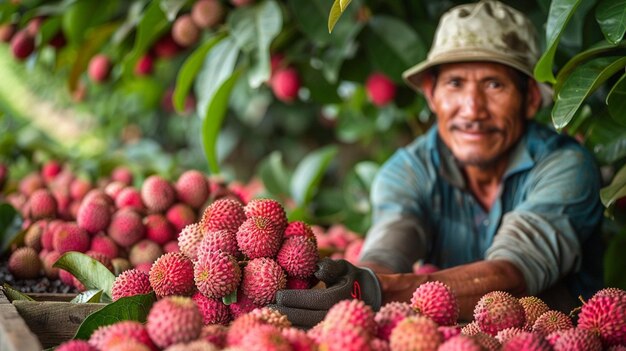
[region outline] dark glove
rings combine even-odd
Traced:
[[[347,299],[357,299],[362,300],[376,311],[381,307],[382,295],[380,284],[375,274],[370,269],[357,267],[345,260],[333,260],[325,257],[317,263],[318,268],[315,275],[318,279],[326,284],[326,289],[279,290],[276,295],[276,304],[269,306],[286,315],[294,326],[302,328],[310,328],[323,320],[329,309],[339,301]]]

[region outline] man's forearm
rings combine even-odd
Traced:
[[[448,285],[456,294],[460,308],[460,318],[469,321],[472,317],[473,309],[478,300],[487,292],[496,290],[507,291],[517,296],[524,294],[526,289],[523,275],[512,263],[502,260],[494,260],[492,261],[482,261],[450,268],[426,275],[404,274],[386,274],[378,272],[378,277],[381,284],[383,295],[383,304],[394,301],[409,302],[413,293],[419,285],[428,281],[440,281]]]

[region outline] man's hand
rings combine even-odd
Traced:
[[[376,311],[381,307],[382,295],[380,284],[375,274],[368,268],[359,268],[344,260],[334,260],[325,257],[317,263],[318,268],[315,275],[318,279],[326,284],[326,289],[281,290],[276,293],[276,304],[269,306],[286,315],[294,326],[302,328],[309,328],[320,322],[325,316],[329,309],[339,301],[347,299],[357,299],[362,300]]]

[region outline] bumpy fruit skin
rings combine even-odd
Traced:
[[[271,85],[272,91],[278,100],[289,103],[295,100],[298,94],[298,92],[301,86],[300,77],[298,71],[293,67],[287,67],[276,71],[272,76]]]
[[[284,231],[288,224],[286,214],[283,206],[276,200],[264,198],[257,199],[252,199],[245,205],[244,210],[247,218],[253,217],[255,216],[268,218],[274,223],[281,232]]]
[[[483,332],[479,332],[481,333],[478,333],[473,336],[476,341],[481,344],[481,345],[485,350],[490,351],[500,351],[501,347],[501,345],[499,341],[494,337],[490,335]]]
[[[390,345],[392,350],[396,351],[425,350],[436,350],[443,340],[441,335],[437,330],[437,324],[426,316],[413,316],[402,320],[393,330],[390,337]]]
[[[478,343],[471,337],[464,335],[459,335],[449,339],[441,344],[437,350],[438,351],[481,351],[483,350],[482,346]]]
[[[134,269],[130,269],[123,272],[118,276],[116,278],[113,284],[111,292],[113,301],[119,300],[119,298],[149,293],[153,290],[150,284],[149,276],[147,273]]]
[[[106,230],[110,223],[111,219],[111,209],[109,205],[106,201],[101,201],[96,199],[91,201],[83,201],[79,207],[76,220],[78,225],[89,233],[94,234]]]
[[[241,279],[241,270],[236,259],[231,255],[222,251],[214,251],[203,256],[199,256],[194,265],[194,278],[196,286],[201,293],[210,298],[219,299],[233,292],[238,286]]]
[[[525,350],[542,351],[551,351],[552,347],[541,335],[529,332],[522,331],[522,332],[510,337],[506,342],[502,343],[502,351],[521,351]]]
[[[584,329],[577,328],[573,328],[563,331],[559,331],[556,340],[553,345],[553,350],[556,351],[598,351],[602,350],[602,343],[599,337],[594,333]]]
[[[163,351],[218,351],[219,349],[212,343],[208,341],[199,339],[201,340],[197,340],[187,343],[178,343],[170,346]]]
[[[141,197],[140,191],[131,186],[128,186],[119,192],[115,199],[115,206],[119,209],[126,208],[130,208],[142,211],[145,209],[145,206]]]
[[[517,328],[518,327],[514,327],[512,328],[507,328],[500,331],[496,334],[495,338],[502,344],[512,337],[525,331],[525,329]]]
[[[241,203],[231,199],[220,199],[215,201],[204,210],[201,220],[202,225],[206,231],[227,229],[236,232],[241,224],[246,220],[245,212]]]
[[[118,181],[123,183],[127,185],[128,186],[132,184],[133,182],[134,177],[132,172],[128,167],[124,166],[116,166],[111,173],[111,180],[114,181]]]
[[[562,330],[566,330],[574,327],[571,318],[567,315],[559,311],[548,311],[543,314],[537,318],[532,328],[532,332],[544,335],[548,335],[555,331]]]
[[[198,41],[200,34],[200,29],[196,25],[189,14],[184,15],[176,19],[172,27],[172,37],[177,44],[183,47],[188,47],[194,44]]]
[[[215,324],[228,325],[232,318],[229,308],[220,300],[208,298],[201,293],[197,292],[192,296],[192,300],[197,304],[199,310],[203,317],[203,321],[204,325]]]
[[[590,331],[599,335],[602,342],[605,347],[617,345],[626,345],[626,294],[612,293],[603,293],[601,294],[596,294],[583,305],[578,316],[578,328]]]
[[[380,310],[376,313],[374,318],[377,327],[376,336],[381,339],[388,341],[392,331],[399,322],[405,318],[415,315],[415,312],[408,303],[398,302],[391,302],[382,306]]]
[[[123,247],[129,247],[144,238],[145,234],[145,227],[143,224],[142,216],[133,209],[125,208],[119,210],[113,214],[108,230],[108,234],[115,242],[117,244]]]
[[[288,351],[292,350],[291,346],[288,341],[283,337],[279,328],[271,325],[260,325],[250,329],[250,331],[244,335],[238,346],[242,349],[247,350],[263,350]]]
[[[143,220],[146,230],[146,237],[157,244],[162,245],[176,238],[176,234],[174,229],[165,216],[161,214],[151,214],[143,218],[145,219]]]
[[[14,251],[9,258],[8,265],[9,270],[17,279],[32,279],[38,277],[42,267],[40,258],[35,250],[29,247],[23,247]]]
[[[143,239],[132,246],[130,250],[129,256],[129,260],[133,266],[135,266],[146,263],[151,264],[157,260],[163,253],[161,246],[153,241],[148,239]]]
[[[92,237],[90,246],[89,251],[99,252],[105,255],[111,259],[118,257],[119,248],[115,242],[108,236],[102,233],[99,233]]]
[[[256,304],[249,298],[243,293],[241,289],[238,289],[237,294],[237,302],[228,305],[230,312],[234,319],[239,317],[250,312],[255,309],[262,306]]]
[[[11,49],[13,54],[16,59],[20,60],[24,60],[32,54],[34,50],[35,46],[35,41],[34,37],[29,34],[24,30],[17,32],[12,38],[11,41]]]
[[[476,322],[477,321],[474,321],[467,324],[463,327],[461,329],[461,334],[471,336],[475,335],[481,332],[480,328]]]
[[[181,252],[190,259],[195,261],[197,258],[197,252],[200,244],[204,236],[204,230],[200,223],[193,223],[186,226],[180,233],[178,237],[178,245]]]
[[[69,251],[86,252],[90,246],[90,238],[87,232],[81,228],[74,222],[67,222],[60,225],[58,229],[54,232],[53,243],[54,250],[62,254]]]
[[[355,300],[343,300],[334,305],[328,312],[323,322],[323,326],[322,337],[329,333],[333,333],[337,330],[352,326],[360,328],[373,335],[376,327],[374,319],[374,313],[371,307],[363,302],[364,301],[353,299]]]
[[[546,303],[539,298],[534,296],[527,296],[519,299],[520,303],[524,309],[525,313],[526,322],[523,328],[528,331],[531,331],[536,320],[543,314],[550,310]]]
[[[166,213],[166,217],[168,221],[173,227],[176,233],[180,232],[188,225],[196,222],[196,214],[193,209],[189,206],[185,204],[181,203],[176,203],[169,208]]]
[[[106,81],[109,77],[112,65],[109,57],[103,54],[98,54],[93,57],[90,61],[88,67],[88,75],[91,80],[97,83],[101,83]]]
[[[165,348],[176,343],[187,342],[197,339],[200,334],[203,325],[202,316],[195,303],[191,298],[176,296],[170,296],[157,301],[152,307],[147,318],[146,328],[150,337],[157,346],[161,348]]]
[[[289,327],[281,330],[281,334],[289,343],[292,347],[293,351],[311,351],[316,349],[315,342],[307,335],[305,331],[294,327]]]
[[[159,296],[182,295],[190,294],[194,289],[194,273],[193,262],[181,253],[168,253],[163,255],[152,264],[149,273],[149,277],[150,283],[155,292]]]
[[[494,291],[483,295],[476,305],[474,311],[474,318],[482,331],[492,336],[496,335],[498,331],[508,328],[515,327],[522,328],[525,323],[525,314],[524,309],[517,298],[509,293],[501,291]]]
[[[304,222],[300,221],[293,221],[288,223],[288,224],[284,231],[284,237],[285,239],[292,236],[303,236],[311,240],[316,241],[316,237],[310,225]]]
[[[58,205],[56,199],[50,191],[46,189],[38,189],[32,193],[28,201],[29,202],[30,218],[34,220],[46,218],[52,218],[56,217]]]
[[[438,330],[441,334],[443,338],[444,342],[445,341],[453,337],[461,334],[461,328],[458,324],[454,326],[438,326]]]
[[[265,257],[275,257],[280,249],[282,241],[282,233],[274,224],[270,219],[263,217],[250,217],[241,224],[237,231],[236,236],[238,247],[242,253],[251,259]]]
[[[276,259],[280,266],[284,269],[288,276],[300,278],[307,278],[312,276],[316,269],[316,264],[319,260],[319,256],[316,243],[302,236],[297,236],[285,239],[277,255]]]
[[[414,292],[411,301],[411,306],[418,314],[422,314],[430,318],[440,325],[455,325],[459,315],[459,309],[458,302],[454,293],[446,284],[436,281],[422,283]]]
[[[118,345],[128,341],[134,341],[142,345],[145,345],[148,350],[156,350],[155,346],[151,340],[145,327],[142,323],[136,321],[126,320],[112,324],[100,327],[93,332],[88,341],[90,345],[100,350],[109,350]]]
[[[207,200],[209,196],[209,188],[205,176],[202,172],[195,170],[188,170],[181,174],[175,184],[176,193],[177,193],[178,200],[196,209],[200,208]]]
[[[379,73],[372,73],[368,78],[365,85],[367,94],[368,97],[373,104],[379,107],[385,106],[395,98],[396,93],[396,89],[395,85],[388,77],[383,74]]]
[[[203,326],[200,337],[203,340],[210,342],[219,348],[224,348],[226,344],[226,336],[229,329],[225,326],[217,324],[207,325]]]
[[[276,292],[286,287],[286,276],[282,268],[273,259],[267,258],[257,258],[249,261],[243,270],[243,275],[241,287],[245,295],[249,297],[255,304],[263,306],[273,302],[275,302]]]
[[[145,180],[141,188],[141,195],[143,202],[149,211],[156,212],[164,212],[175,202],[176,196],[176,192],[174,188],[167,180],[160,176],[156,175],[152,175]]]
[[[71,340],[64,342],[54,349],[57,351],[97,351],[99,350],[92,346],[86,341],[84,340]]]
[[[224,13],[224,8],[219,0],[198,0],[193,6],[191,12],[191,16],[194,22],[198,27],[203,28],[210,28],[215,26],[220,23],[223,17]]]
[[[221,250],[235,257],[239,256],[239,252],[237,244],[236,234],[227,230],[222,230],[218,231],[210,231],[205,234],[198,247],[197,256],[205,256],[214,251]]]

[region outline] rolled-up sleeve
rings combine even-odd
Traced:
[[[598,235],[594,232],[602,216],[602,208],[599,198],[600,178],[598,170],[590,156],[582,150],[569,148],[557,152],[545,159],[532,170],[527,181],[528,189],[526,196],[511,212],[505,214],[491,246],[486,253],[486,260],[503,259],[508,260],[517,266],[525,277],[528,293],[534,295],[549,287],[568,274],[579,270],[582,258],[582,244],[592,235]]]

